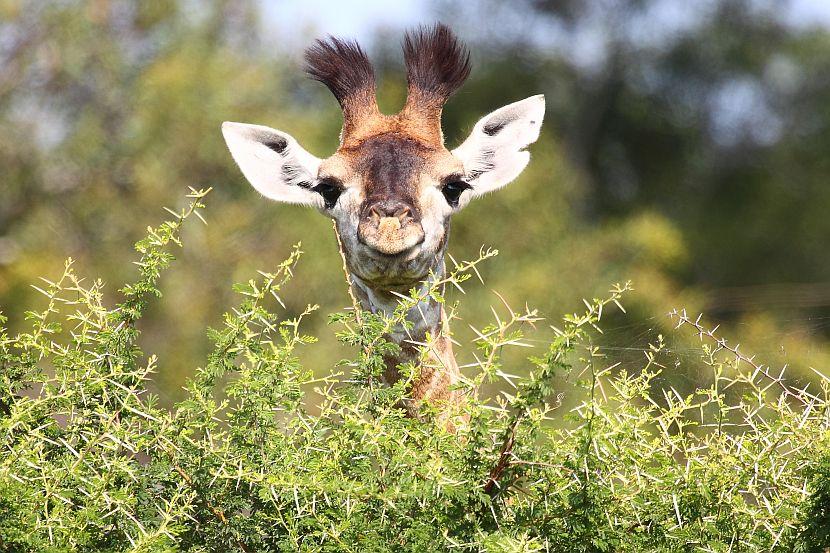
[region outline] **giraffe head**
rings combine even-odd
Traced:
[[[452,151],[444,147],[440,115],[445,101],[459,89],[470,73],[469,53],[445,25],[406,34],[403,45],[408,85],[408,99],[399,114],[382,115],[376,101],[376,85],[372,65],[358,44],[333,38],[320,41],[306,51],[307,72],[330,89],[342,107],[344,121],[338,149],[329,157],[321,160],[303,149],[291,135],[264,126],[227,122],[222,127],[228,147],[245,176],[260,193],[274,200],[312,206],[335,220],[350,271],[373,288],[405,290],[423,279],[442,259],[448,238],[450,217],[474,198],[504,186],[518,176],[530,160],[526,147],[538,138],[544,112],[544,98],[541,94],[504,106],[481,119],[464,142]]]

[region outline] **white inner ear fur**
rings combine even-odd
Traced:
[[[538,139],[545,110],[544,95],[536,95],[503,107],[489,114],[478,121],[469,137],[451,153],[463,163],[467,181],[473,188],[463,194],[460,204],[465,204],[470,199],[495,190],[509,183],[519,175],[529,162],[530,154],[523,149]]]
[[[280,131],[264,126],[231,122],[223,122],[222,131],[231,154],[245,176],[258,192],[269,198],[279,201],[323,208],[323,198],[309,189],[314,185],[321,160],[311,154],[301,147],[293,137]]]

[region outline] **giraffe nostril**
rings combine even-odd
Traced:
[[[382,219],[389,218],[395,218],[399,220],[402,226],[413,220],[412,208],[404,202],[398,201],[381,201],[373,204],[369,207],[367,215],[370,220],[375,224],[379,224]]]
[[[377,205],[372,205],[368,211],[368,217],[376,226],[381,221],[382,215]]]
[[[393,216],[397,218],[401,223],[402,226],[412,219],[411,214],[411,209],[407,206],[403,206],[395,212]]]

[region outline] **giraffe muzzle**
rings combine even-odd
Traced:
[[[358,238],[360,242],[378,253],[387,256],[393,256],[401,254],[410,250],[424,241],[425,235],[422,225],[414,217],[413,209],[407,204],[397,201],[386,201],[373,204],[367,208],[358,226]]]

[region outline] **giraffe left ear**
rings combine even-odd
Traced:
[[[544,95],[537,95],[500,108],[481,119],[475,126],[470,136],[457,148],[451,152],[464,164],[466,181],[471,187],[472,197],[476,197],[504,186],[516,178],[526,166],[531,155],[524,148],[538,139],[545,110],[545,102]]]

